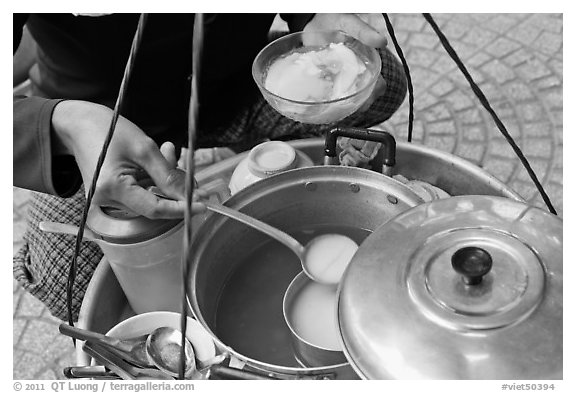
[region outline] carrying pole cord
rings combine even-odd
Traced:
[[[121,83],[119,90],[119,94],[116,101],[108,133],[101,150],[87,196],[76,239],[75,247],[73,256],[69,271],[67,282],[67,306],[68,322],[70,326],[74,326],[72,312],[73,286],[76,278],[77,268],[77,260],[79,255],[89,210],[95,191],[101,168],[103,164],[114,133],[118,118],[123,106],[125,96],[132,71],[134,66],[136,55],[142,39],[143,32],[147,19],[147,14],[141,14],[139,20]]]
[[[189,105],[188,128],[188,153],[186,159],[186,168],[185,195],[186,197],[184,235],[184,250],[181,262],[182,280],[181,319],[180,323],[182,335],[181,342],[179,369],[178,376],[181,380],[185,379],[185,368],[186,364],[185,357],[185,346],[187,326],[187,320],[188,308],[187,295],[189,288],[189,260],[192,254],[192,249],[191,249],[193,236],[192,225],[192,206],[195,181],[194,175],[195,171],[194,155],[196,138],[198,127],[199,101],[199,87],[200,65],[203,47],[203,22],[204,18],[202,13],[195,13],[192,43],[192,62],[191,95]]]
[[[399,44],[395,35],[394,30],[387,13],[383,13],[385,20],[387,29],[390,36],[394,45],[396,51],[400,59],[403,66],[407,82],[409,105],[408,130],[408,136],[407,141],[410,142],[412,141],[413,126],[414,112],[414,99],[413,86],[410,72],[408,64],[405,58],[402,50]]]
[[[444,34],[429,13],[423,13],[424,18],[431,26],[439,38],[441,43],[447,52],[454,61],[467,80],[476,96],[484,107],[489,113],[500,131],[512,148],[522,163],[539,192],[547,207],[551,213],[557,215],[557,213],[544,189],[523,153],[505,127],[493,109],[482,91],[475,82]]]

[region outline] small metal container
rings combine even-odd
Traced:
[[[180,305],[179,298],[182,290],[181,277],[181,256],[182,252],[183,220],[151,220],[144,217],[130,214],[120,210],[103,208],[93,205],[90,211],[87,226],[103,240],[97,242],[111,266],[131,306],[136,313],[141,313],[153,311],[179,311]]]
[[[325,327],[324,334],[333,335],[338,335],[337,304],[337,290],[336,286],[325,285],[314,282],[302,271],[293,280],[288,287],[283,300],[283,310],[284,318],[292,334],[294,350],[297,360],[305,367],[318,367],[338,365],[344,365],[348,362],[342,350],[336,349],[334,345],[324,345],[313,338],[306,337],[306,333],[299,327],[294,308],[298,302],[301,306],[303,301],[317,301],[316,310],[309,311],[305,316],[310,318],[309,323],[316,323]],[[312,285],[325,292],[325,296],[319,296],[315,299],[311,299],[309,295],[307,299],[298,298],[307,290],[313,289]],[[338,346],[341,346],[340,340],[338,337]],[[314,311],[317,315],[311,315]]]

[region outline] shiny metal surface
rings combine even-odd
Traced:
[[[326,166],[296,169],[259,181],[242,190],[226,201],[225,205],[261,220],[284,231],[320,224],[337,225],[373,230],[399,213],[419,204],[423,201],[403,184],[381,174],[368,170],[352,167]],[[348,365],[302,368],[275,365],[256,360],[237,352],[217,336],[215,324],[219,297],[232,272],[253,252],[254,248],[266,241],[268,237],[255,230],[247,229],[245,225],[220,215],[210,214],[200,229],[192,247],[195,251],[191,261],[189,302],[196,318],[210,333],[221,350],[231,353],[254,368],[288,375],[320,375],[333,372],[338,377],[354,375]],[[286,288],[278,288],[283,293]]]
[[[562,221],[548,212],[506,198],[486,196],[461,196],[423,204],[401,214],[378,229],[364,241],[347,269],[340,287],[339,306],[339,322],[347,356],[360,377],[372,379],[562,379],[562,277]],[[478,247],[490,253],[493,263],[492,268],[477,285],[467,285],[451,264],[451,258],[456,251],[465,247]]]
[[[300,272],[293,280],[287,288],[283,301],[283,312],[286,323],[292,334],[293,343],[297,357],[302,364],[307,366],[316,367],[330,365],[343,365],[348,362],[343,352],[324,348],[307,341],[298,334],[291,319],[290,314],[293,302],[299,291],[306,285],[312,281],[304,272]],[[336,307],[336,301],[333,306]]]
[[[122,210],[97,206],[93,205],[90,209],[87,221],[88,228],[102,239],[110,243],[127,244],[137,243],[152,239],[163,234],[183,221],[181,220],[152,220],[142,216],[133,215]]]

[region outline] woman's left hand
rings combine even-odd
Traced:
[[[376,48],[384,48],[387,46],[386,29],[386,24],[382,14],[346,14],[331,13],[327,14],[316,14],[308,23],[304,28],[304,31],[333,30],[340,30],[364,43],[366,45]]]

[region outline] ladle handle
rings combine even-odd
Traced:
[[[279,378],[275,378],[269,375],[233,368],[221,365],[212,365],[209,370],[208,379],[214,379],[210,377],[217,377],[217,379],[234,380],[276,380]]]
[[[328,131],[326,135],[325,146],[325,165],[337,164],[337,156],[336,152],[337,138],[341,136],[368,141],[378,142],[382,144],[383,154],[381,172],[386,175],[391,175],[393,167],[396,163],[395,157],[396,153],[396,142],[393,136],[389,133],[385,131],[350,127],[338,127]]]
[[[302,259],[304,252],[304,248],[296,239],[284,232],[263,222],[238,211],[222,205],[218,205],[210,202],[205,203],[207,209],[231,218],[243,223],[270,236],[288,247]]]
[[[59,330],[61,334],[80,340],[85,341],[94,341],[103,343],[113,347],[116,347],[121,350],[126,350],[122,346],[121,340],[99,333],[83,329],[77,327],[71,326],[65,323],[61,323],[59,326]]]
[[[71,366],[69,367],[65,367],[62,372],[65,377],[69,379],[83,378],[104,379],[120,379],[120,377],[114,373],[110,371],[106,370],[105,366]]]
[[[39,224],[39,229],[45,232],[65,234],[77,236],[79,227],[75,226],[76,225],[55,222],[45,221],[41,221]],[[84,231],[83,241],[93,241],[97,242],[101,240],[91,231],[87,228],[85,228]]]

